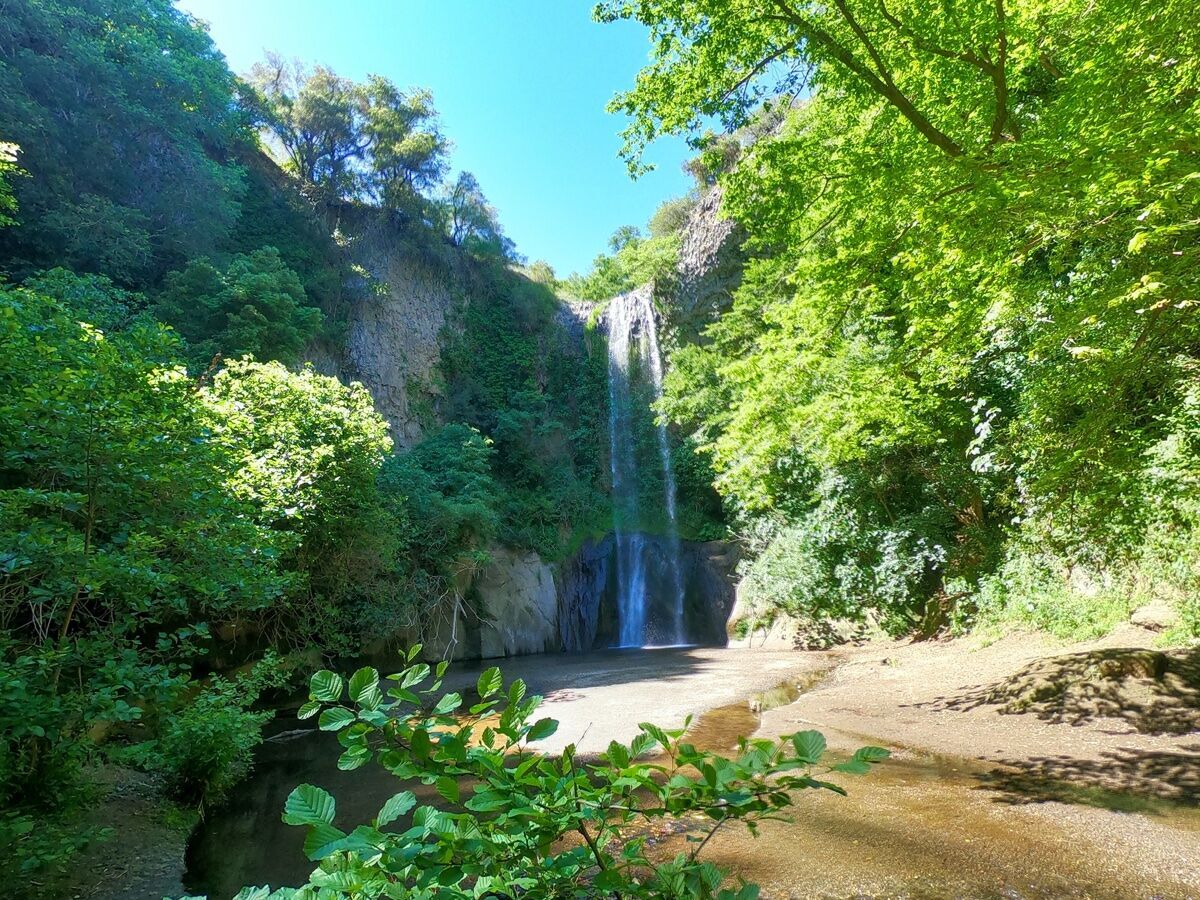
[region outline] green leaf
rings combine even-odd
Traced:
[[[814,729],[793,734],[791,740],[798,758],[809,764],[817,764],[826,750],[827,745],[824,735]]]
[[[832,770],[844,773],[859,775],[868,773],[870,770],[870,765],[866,761],[855,758],[843,762],[832,766]]]
[[[407,669],[402,673],[401,684],[401,688],[409,688],[427,678],[430,672],[429,666],[423,663],[411,667]]]
[[[612,741],[607,748],[607,756],[610,763],[618,769],[622,769],[628,766],[630,762],[630,757],[628,749],[623,745],[616,741]]]
[[[416,804],[415,795],[410,791],[404,791],[394,795],[385,802],[376,819],[375,826],[379,828],[389,824],[411,810]]]
[[[479,677],[477,681],[477,691],[481,699],[487,699],[500,690],[502,683],[502,676],[499,668],[493,667],[483,672]]]
[[[526,694],[527,688],[525,682],[521,679],[516,679],[510,686],[508,694],[509,704],[514,705],[519,704]]]
[[[455,804],[459,802],[460,796],[460,789],[457,781],[453,778],[446,776],[438,779],[435,785],[437,792],[450,803]]]
[[[891,752],[887,749],[875,746],[864,746],[856,751],[855,757],[868,762],[878,762],[890,758]]]
[[[639,723],[639,728],[665,749],[669,749],[671,742],[669,737],[664,730],[651,723]]]
[[[375,709],[382,701],[382,695],[378,686],[379,674],[376,669],[369,667],[363,667],[356,671],[351,677],[349,684],[349,693],[354,702],[367,709]]]
[[[310,784],[300,784],[290,793],[285,802],[283,822],[292,825],[315,825],[332,823],[335,814],[336,806],[334,798],[327,792],[320,788]]]
[[[322,670],[314,674],[310,681],[310,693],[313,699],[328,702],[336,702],[341,699],[344,683],[342,677],[332,671]]]
[[[312,700],[303,704],[300,708],[297,714],[299,719],[304,720],[310,718],[318,712],[321,708],[321,702],[316,700]]]
[[[450,693],[442,697],[434,709],[434,715],[445,715],[459,708],[463,702],[460,694],[456,693]]]
[[[368,748],[364,746],[352,747],[339,756],[337,763],[338,770],[351,771],[361,767],[371,759],[372,755],[372,751]]]
[[[332,707],[322,712],[318,720],[318,728],[323,731],[337,731],[354,722],[356,717],[354,713],[342,707]]]
[[[541,718],[530,729],[526,737],[530,741],[535,741],[544,739],[552,735],[557,731],[559,723],[555,720],[551,718]]]
[[[307,858],[314,861],[321,860],[338,851],[340,843],[346,836],[343,832],[329,824],[319,823],[311,827],[304,841],[303,850]]]
[[[484,790],[478,792],[466,802],[465,806],[469,809],[476,812],[493,812],[507,807],[510,802],[509,796],[502,791]]]

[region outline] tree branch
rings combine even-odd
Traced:
[[[783,18],[795,28],[801,38],[821,47],[840,63],[867,83],[869,87],[896,108],[927,140],[948,156],[957,158],[964,155],[963,149],[951,138],[931,123],[915,106],[912,102],[891,80],[891,76],[882,68],[883,78],[866,65],[829,33],[793,10],[785,0],[772,0],[773,5],[780,10]],[[866,44],[876,61],[876,65],[883,65],[868,37]],[[836,0],[840,10],[846,9],[843,0]]]

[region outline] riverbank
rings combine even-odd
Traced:
[[[710,858],[761,884],[764,898],[853,897],[1191,898],[1200,896],[1200,678],[1200,651],[1155,652],[1152,634],[1131,627],[1089,644],[1063,645],[1039,635],[1011,635],[986,646],[973,639],[924,643],[879,643],[815,654],[831,663],[827,678],[790,704],[763,712],[759,736],[774,736],[812,727],[824,732],[833,748],[848,749],[868,741],[892,748],[894,757],[869,777],[846,782],[850,797],[803,797],[794,824],[770,823],[756,841],[737,831],[721,835],[710,844]]]

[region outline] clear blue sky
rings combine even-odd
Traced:
[[[625,224],[643,225],[662,200],[685,193],[690,183],[679,167],[689,153],[681,140],[661,140],[648,157],[658,169],[633,183],[617,155],[622,120],[603,111],[612,94],[631,85],[650,48],[643,28],[630,22],[602,26],[591,21],[592,0],[191,0],[178,0],[178,6],[209,23],[213,38],[235,72],[243,73],[268,50],[329,66],[355,80],[376,72],[403,86],[423,86],[432,89],[445,132],[454,143],[452,166],[474,172],[520,251],[532,259],[547,259],[561,276],[586,269],[616,228]]]

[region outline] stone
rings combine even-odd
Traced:
[[[545,652],[559,649],[558,606],[558,593],[552,568],[533,553],[520,553],[504,548],[494,548],[491,552],[491,560],[482,568],[473,585],[480,617],[479,634],[479,656],[484,659]]]
[[[1130,617],[1130,622],[1134,625],[1152,631],[1164,631],[1174,627],[1180,623],[1180,617],[1178,611],[1163,599],[1156,599],[1134,611]]]

